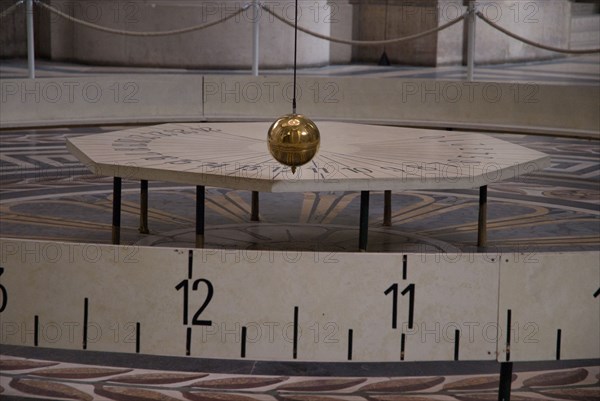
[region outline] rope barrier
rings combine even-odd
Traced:
[[[132,31],[109,28],[95,24],[73,17],[55,8],[40,1],[36,1],[36,3],[53,13],[72,22],[94,29],[104,32],[129,36],[148,37],[155,37],[173,35],[187,33],[204,29],[220,24],[244,12],[247,7],[240,8],[239,10],[234,13],[215,21],[208,23],[174,30],[155,32],[150,32]]]
[[[507,35],[526,44],[546,50],[556,52],[568,54],[583,54],[600,53],[600,49],[590,49],[574,50],[558,48],[545,45],[535,42],[517,35],[513,33],[493,22],[484,16],[482,12],[477,12],[476,15],[488,24],[494,28]]]
[[[104,32],[131,36],[146,37],[155,37],[182,34],[205,29],[217,25],[237,16],[246,10],[251,5],[248,4],[235,12],[218,20],[203,24],[179,29],[156,32],[152,32],[130,31],[105,27],[76,18],[38,0],[35,3],[55,14],[72,22],[94,29]],[[314,37],[336,43],[358,46],[378,46],[414,40],[442,31],[452,26],[465,19],[468,13],[466,13],[440,26],[420,33],[398,38],[372,41],[358,40],[349,40],[332,37],[299,26],[298,30]],[[478,11],[476,15],[492,27],[513,38],[529,45],[550,51],[568,54],[581,54],[600,53],[600,49],[589,49],[575,50],[558,48],[538,43],[515,34],[488,19],[483,13]],[[275,18],[293,28],[294,24],[270,9],[261,3],[260,7]],[[4,18],[16,10],[16,9],[24,0],[20,0],[0,13],[0,19]]]
[[[0,19],[2,19],[6,17],[15,11],[17,7],[23,3],[23,0],[20,0],[6,9],[1,13],[0,14]]]
[[[445,24],[435,28],[416,34],[404,37],[384,40],[373,41],[351,40],[345,40],[324,35],[299,26],[298,30],[315,37],[321,39],[336,43],[359,46],[377,46],[402,42],[417,39],[443,30],[459,22],[465,18],[467,14],[466,13]],[[264,5],[260,5],[264,10],[282,22],[292,27],[295,26],[290,21],[274,12]]]
[[[244,12],[249,6],[248,4],[234,13],[215,21],[206,24],[168,31],[156,32],[144,32],[123,30],[105,27],[76,18],[40,1],[36,1],[37,4],[57,15],[68,20],[90,28],[109,33],[143,37],[154,37],[181,34],[208,28],[226,21]],[[386,44],[390,44],[417,39],[443,30],[454,25],[464,19],[466,15],[465,14],[441,26],[416,34],[404,37],[385,40],[373,41],[346,40],[327,36],[299,26],[298,30],[315,37],[337,43],[360,46],[378,46]],[[291,22],[274,12],[264,5],[260,7],[282,22],[292,27],[294,26]]]

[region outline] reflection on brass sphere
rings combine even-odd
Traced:
[[[293,173],[295,173],[296,167],[306,164],[315,156],[319,148],[320,142],[320,134],[318,129],[314,122],[303,115],[297,114],[289,114],[279,118],[273,123],[269,129],[267,138],[269,151],[274,158],[281,163],[291,167]]]

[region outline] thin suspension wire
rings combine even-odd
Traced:
[[[298,24],[298,0],[295,0],[295,13],[294,36],[294,73],[293,92],[292,109],[292,113],[296,115],[296,92],[297,70],[297,46]]]

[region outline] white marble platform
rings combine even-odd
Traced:
[[[430,130],[345,123],[316,121],[321,133],[321,146],[316,158],[292,174],[290,168],[281,165],[271,157],[267,149],[266,138],[270,123],[257,122],[241,123],[183,123],[152,126],[68,139],[67,146],[72,153],[98,175],[120,177],[126,179],[155,180],[266,192],[345,191],[436,189],[463,189],[479,187],[543,169],[550,165],[550,157],[542,153],[478,133]]]

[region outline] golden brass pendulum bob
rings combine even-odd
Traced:
[[[297,167],[305,164],[312,160],[318,151],[320,144],[320,134],[319,130],[314,122],[305,116],[300,114],[288,114],[277,119],[271,126],[268,131],[267,142],[268,140],[268,148],[271,154],[278,162],[291,167],[292,173],[295,173]]]
[[[294,48],[294,59],[293,70],[294,74],[293,85],[292,114],[287,114],[277,119],[271,126],[268,131],[267,139],[269,152],[277,161],[290,167],[293,175],[298,167],[310,162],[318,151],[320,143],[320,133],[315,123],[305,116],[296,113],[297,61],[298,15],[298,0],[295,0]]]

